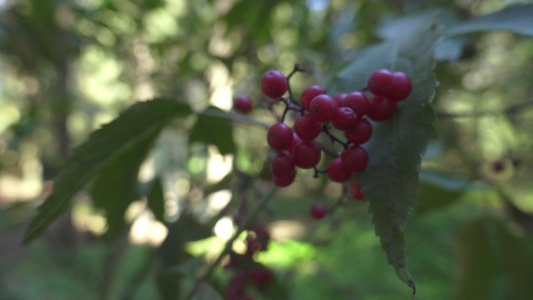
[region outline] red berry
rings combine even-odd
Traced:
[[[337,116],[336,118],[332,120],[332,125],[336,128],[340,130],[347,130],[352,128],[356,126],[358,122],[357,116],[356,115],[352,109],[348,107],[339,107],[338,110]]]
[[[367,151],[363,148],[357,145],[353,145],[343,151],[341,155],[342,165],[348,170],[352,172],[359,172],[364,171],[368,163],[369,159]]]
[[[264,288],[266,284],[267,284],[274,279],[274,275],[271,270],[268,269],[263,267],[259,267],[261,268],[256,268],[251,270],[249,274],[251,280],[256,287],[260,290]]]
[[[309,110],[309,105],[313,98],[321,94],[325,94],[325,90],[321,87],[317,85],[313,85],[305,89],[301,96],[301,103],[303,107],[307,110]]]
[[[272,159],[271,164],[271,172],[272,176],[281,179],[283,179],[287,177],[292,176],[292,173],[296,172],[294,163],[292,158],[286,153],[282,152],[277,155]]]
[[[293,140],[293,132],[291,128],[283,123],[279,122],[271,126],[267,134],[267,140],[270,147],[278,151],[282,151],[288,148],[291,144]]]
[[[322,219],[326,214],[326,208],[321,204],[314,204],[311,208],[310,213],[313,218],[319,220],[317,219]]]
[[[362,92],[358,91],[354,91],[346,95],[342,106],[351,108],[359,118],[360,118],[366,114],[367,114],[368,108],[368,100],[366,96]]]
[[[348,94],[346,93],[342,93],[337,95],[333,98],[335,102],[336,102],[338,107],[343,107],[345,99]]]
[[[367,82],[368,89],[375,95],[380,96],[386,96],[391,88],[393,79],[392,80],[392,75],[390,71],[385,69],[380,69],[371,74],[371,75]]]
[[[352,128],[343,132],[348,141],[355,144],[362,144],[368,141],[370,138],[372,134],[372,126],[368,120],[364,119],[361,119],[357,121],[356,125]]]
[[[246,96],[240,96],[234,99],[234,107],[237,111],[245,113],[251,111],[252,109],[252,103],[250,98]]]
[[[293,152],[293,158],[296,165],[304,169],[311,168],[317,165],[320,160],[321,156],[321,151],[315,143],[311,141],[302,141],[301,143],[294,147]]]
[[[350,171],[346,170],[342,164],[341,158],[334,158],[329,164],[327,168],[327,172],[328,176],[332,181],[339,182],[344,182],[348,180],[351,176],[352,174]]]
[[[298,136],[303,140],[312,140],[320,134],[321,130],[321,126],[320,122],[316,120],[309,115],[304,115],[297,118],[294,125],[294,129]]]
[[[361,192],[361,185],[359,185],[356,181],[352,181],[350,184],[350,193],[352,197],[359,200],[363,200],[364,198],[364,194],[365,193]]]
[[[261,89],[264,95],[270,98],[276,99],[282,96],[288,89],[288,83],[286,78],[280,71],[276,70],[268,70],[263,76],[261,80]]]
[[[280,187],[284,187],[288,186],[293,183],[296,177],[296,172],[294,172],[289,176],[287,176],[283,178],[273,177],[273,183]]]
[[[331,96],[325,94],[321,94],[312,99],[309,110],[312,117],[321,122],[326,122],[334,119],[337,115],[338,106]]]
[[[295,146],[299,144],[302,140],[297,134],[295,131],[293,134],[293,140],[291,144],[287,150],[287,151],[291,157]]]
[[[387,119],[396,111],[397,107],[397,102],[391,101],[386,98],[378,96],[374,96],[369,99],[369,108],[367,114],[372,120],[377,121],[383,121]]]
[[[412,90],[412,86],[410,78],[408,75],[402,72],[393,72],[392,75],[392,85],[386,96],[389,100],[396,101],[401,101],[407,98]]]

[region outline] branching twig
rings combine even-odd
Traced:
[[[327,134],[330,138],[332,142],[336,142],[342,145],[345,149],[348,148],[348,144],[343,142],[343,141],[337,138],[336,136],[329,132],[329,128],[328,123],[324,123],[322,127],[322,131]]]
[[[225,247],[214,262],[210,265],[206,272],[197,279],[195,284],[185,299],[191,300],[205,280],[208,280],[216,268],[221,262],[223,258],[227,255],[232,248],[234,242],[244,230],[250,226],[256,218],[266,205],[277,189],[274,185],[263,197],[258,204],[253,210],[246,220],[242,225],[238,227],[237,231],[230,240],[226,243]]]

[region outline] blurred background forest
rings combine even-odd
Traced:
[[[162,178],[165,223],[156,218],[142,198],[130,204],[126,210],[127,232],[112,239],[104,239],[108,221],[87,192],[76,196],[70,209],[31,246],[22,246],[22,236],[37,207],[50,192],[55,176],[72,149],[84,142],[93,131],[136,102],[167,95],[188,103],[196,111],[212,106],[231,111],[234,96],[247,94],[257,103],[263,103],[258,82],[265,71],[276,67],[287,75],[297,62],[308,72],[294,76],[293,89],[299,91],[312,84],[332,85],[339,70],[364,47],[398,37],[437,15],[442,27],[495,12],[517,1],[473,0],[416,1],[412,0],[319,0],[297,1],[271,0],[131,0],[1,0],[0,5],[0,299],[157,299],[183,295],[192,287],[191,273],[220,252],[232,229],[232,217],[247,202],[254,203],[254,194],[245,189],[253,180],[264,177],[264,163],[268,153],[264,129],[236,122],[229,128],[210,123],[205,134],[222,137],[216,146],[186,141],[193,121],[185,119],[164,130],[138,173],[140,183]],[[422,161],[420,202],[405,229],[410,270],[417,283],[418,299],[533,299],[533,85],[533,38],[508,31],[486,31],[442,40],[435,51],[437,87],[434,102],[439,140],[431,143]],[[367,203],[353,201],[318,223],[308,216],[308,207],[315,201],[334,203],[341,194],[340,185],[308,175],[277,193],[259,219],[268,226],[272,239],[268,250],[258,256],[258,261],[273,270],[282,287],[274,296],[256,295],[258,299],[411,299],[411,293],[388,264],[374,231]],[[161,246],[173,224],[181,223],[179,250]],[[275,122],[269,111],[259,106],[249,116],[268,124]],[[230,275],[222,268],[215,273],[213,286],[222,292]],[[169,278],[161,279],[158,269],[185,264]],[[165,292],[169,281],[180,289]],[[195,218],[182,217],[184,210]],[[196,299],[217,299],[214,295]]]

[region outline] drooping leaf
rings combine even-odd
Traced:
[[[52,193],[39,208],[38,214],[32,221],[24,236],[24,243],[28,243],[36,238],[59,216],[64,212],[73,196],[78,192],[104,168],[109,163],[133,147],[158,131],[169,122],[176,117],[189,115],[192,109],[186,104],[177,102],[172,99],[163,98],[150,101],[136,103],[124,112],[116,119],[93,133],[86,142],[76,149],[66,162],[54,184],[54,189]]]
[[[210,107],[198,115],[198,119],[191,132],[189,141],[190,143],[199,142],[215,145],[223,156],[224,155],[235,152],[236,148],[233,136],[233,132],[230,120],[226,118],[211,115],[212,113],[217,114],[223,113],[223,111],[215,107]]]
[[[356,90],[365,87],[367,79],[374,70],[385,68],[406,72],[411,78],[413,86],[412,94],[398,105],[398,109],[390,120],[373,124],[374,129],[372,138],[365,146],[369,154],[370,160],[366,171],[360,174],[358,178],[369,201],[376,233],[379,237],[389,263],[393,265],[400,279],[414,290],[414,283],[408,271],[405,251],[406,247],[401,229],[410,216],[415,206],[419,184],[418,174],[422,156],[431,138],[435,138],[434,122],[435,114],[430,104],[433,97],[436,84],[432,71],[434,66],[433,53],[436,42],[440,35],[433,26],[427,25],[421,28],[426,28],[395,42],[389,42],[377,45],[364,50],[339,74],[334,90],[335,92]]]
[[[469,20],[454,26],[447,30],[446,35],[450,36],[485,31],[503,30],[510,31],[520,34],[529,36],[533,36],[533,4],[515,4],[494,13]]]
[[[138,179],[138,172],[160,130],[154,130],[150,134],[138,141],[126,151],[107,164],[98,174],[91,189],[91,196],[94,203],[97,207],[103,209],[107,220],[107,229],[105,237],[109,239],[115,238],[123,232],[127,228],[127,224],[124,215],[129,205],[134,201],[139,199]]]
[[[156,177],[151,183],[150,191],[147,196],[147,202],[148,206],[151,210],[157,220],[163,223],[165,223],[164,215],[165,211],[164,206],[164,193],[162,181],[160,177]]]
[[[456,235],[456,294],[454,298],[459,300],[478,299],[487,299],[490,288],[493,284],[497,276],[500,269],[498,258],[494,252],[494,248],[491,244],[492,237],[491,230],[494,221],[490,220],[480,219],[468,223],[459,228]]]

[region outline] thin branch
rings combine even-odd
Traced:
[[[472,112],[456,113],[452,113],[444,111],[437,111],[436,113],[439,118],[475,118],[487,116],[496,116],[504,114],[509,115],[523,112],[527,109],[533,108],[533,101],[529,101],[527,102],[519,103],[515,105],[512,105],[501,111],[492,111]]]
[[[263,197],[258,204],[253,210],[246,220],[242,225],[238,227],[237,231],[230,240],[226,243],[225,247],[214,262],[210,266],[203,275],[202,275],[197,279],[195,284],[185,299],[191,300],[198,290],[203,283],[205,281],[209,279],[216,268],[221,262],[225,256],[229,253],[232,248],[234,241],[239,237],[242,232],[252,224],[274,194],[278,187],[273,186]]]

